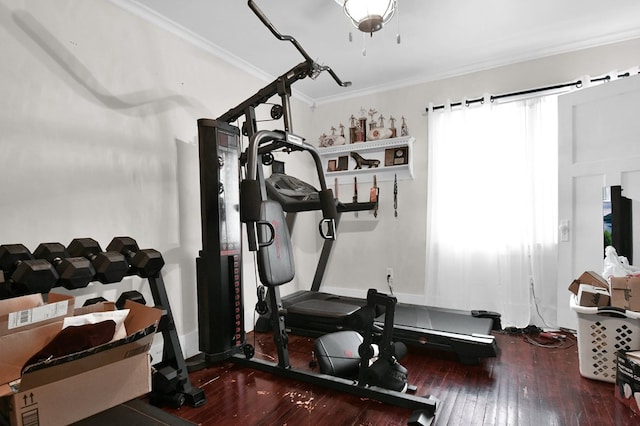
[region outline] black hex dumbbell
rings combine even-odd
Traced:
[[[126,291],[122,293],[115,303],[116,307],[119,309],[123,309],[127,300],[131,300],[131,301],[139,303],[146,306],[146,301],[144,297],[140,292],[135,290],[130,291]]]
[[[1,269],[0,272],[0,300],[7,299],[11,297],[4,279],[4,273]]]
[[[109,251],[103,252],[98,242],[91,238],[79,238],[71,241],[67,248],[68,251],[71,256],[81,256],[89,259],[95,271],[95,279],[104,284],[120,282],[128,273],[129,265],[123,254],[115,251]]]
[[[107,247],[107,250],[111,250],[119,252],[125,256],[129,262],[130,268],[129,273],[138,275],[144,278],[157,276],[165,263],[160,252],[153,249],[139,249],[137,242],[133,239],[129,237],[115,237]]]
[[[86,287],[92,281],[95,274],[95,270],[90,261],[86,258],[81,256],[71,257],[64,246],[56,242],[54,243],[42,243],[35,249],[33,254],[36,259],[44,259],[53,264],[59,276],[58,284],[70,290]]]
[[[87,299],[82,306],[84,307],[99,303],[106,302],[108,300],[101,296],[97,296],[97,297]]]
[[[57,272],[51,263],[43,259],[34,259],[30,251],[23,244],[10,244],[0,246],[0,268],[4,271],[5,277],[5,286],[11,296],[16,296],[37,293],[48,293],[55,285],[59,277]]]
[[[0,270],[0,300],[8,299],[14,297],[15,297],[11,292],[9,287],[9,283],[5,282],[5,278],[4,271]]]

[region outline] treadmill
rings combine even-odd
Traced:
[[[454,353],[460,362],[466,364],[478,364],[482,358],[497,356],[498,349],[495,337],[491,334],[491,330],[501,330],[500,314],[483,310],[465,311],[401,303],[397,303],[395,308],[394,331],[394,340],[403,342],[408,345],[423,347]],[[295,334],[316,337],[328,333],[347,329],[360,330],[359,310],[366,305],[366,299],[342,296],[319,291],[335,239],[325,239],[312,284],[310,290],[300,290],[282,298],[286,326]],[[286,214],[287,225],[292,232],[297,213],[311,211],[322,210],[317,189],[311,185],[297,178],[281,173],[273,173],[265,181],[268,197],[280,203]],[[337,230],[342,213],[372,210],[377,206],[375,202],[342,203],[336,200],[337,216],[335,225]],[[383,326],[384,312],[380,312],[375,325]]]

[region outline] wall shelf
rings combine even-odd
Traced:
[[[357,176],[358,182],[372,182],[374,174],[378,182],[385,181],[393,181],[395,175],[400,180],[413,179],[413,146],[415,138],[411,136],[404,136],[390,139],[385,139],[328,147],[318,148],[323,164],[325,176],[328,185],[332,184],[337,177],[339,184],[353,183],[353,178]],[[389,165],[385,166],[385,153],[387,149],[405,148],[407,158],[405,164]],[[351,156],[351,152],[356,152],[366,159],[379,160],[379,166],[370,168],[364,164],[362,169],[355,169],[357,163]],[[348,165],[346,170],[329,171],[329,161],[335,161],[338,165],[338,158],[347,156]]]

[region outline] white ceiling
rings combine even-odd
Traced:
[[[430,81],[488,68],[619,41],[640,37],[640,0],[399,0],[399,12],[390,23],[371,37],[353,28],[335,0],[253,0],[281,34],[293,36],[317,63],[331,67],[342,80],[352,81],[350,88],[339,87],[326,72],[315,80],[307,79],[297,82],[293,87],[295,91],[311,100],[318,101],[415,83]],[[243,65],[249,64],[270,81],[304,60],[291,43],[277,40],[250,9],[244,0],[125,0],[132,8],[168,29],[176,31]],[[399,31],[402,43],[395,43]],[[353,33],[353,41],[349,42],[349,32]],[[361,53],[366,45],[366,57]]]

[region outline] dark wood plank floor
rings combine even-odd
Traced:
[[[410,370],[410,382],[418,386],[418,395],[431,394],[441,401],[434,425],[556,425],[567,426],[640,425],[640,417],[614,398],[614,385],[581,377],[576,344],[564,349],[543,348],[527,343],[522,336],[495,334],[501,352],[498,357],[483,360],[479,365],[462,365],[449,354],[412,348],[401,363]],[[404,425],[412,413],[408,410],[302,383],[298,383],[266,373],[238,366],[230,362],[223,362],[190,374],[192,385],[203,388],[208,402],[200,408],[183,407],[166,411],[197,424],[211,425]],[[294,367],[308,369],[313,340],[305,337],[290,336],[291,363]],[[276,355],[270,334],[249,334],[248,342],[255,342],[257,356]]]

